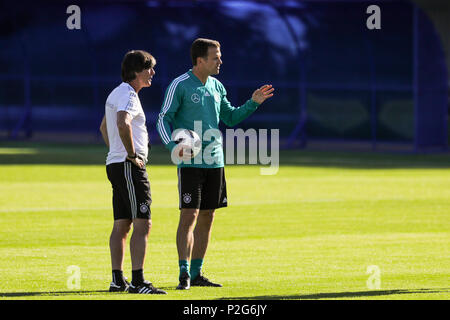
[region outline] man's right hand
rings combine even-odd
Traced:
[[[128,156],[127,155],[127,159],[133,163],[133,164],[142,169],[145,167],[145,163],[139,158],[139,156],[134,157],[136,158],[131,158]]]
[[[178,154],[181,159],[185,159],[194,158],[194,155],[192,151],[189,147],[180,148],[179,154]],[[184,151],[186,151],[186,155],[185,153]]]

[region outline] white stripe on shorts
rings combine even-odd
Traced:
[[[131,207],[132,219],[135,219],[137,216],[137,207],[135,194],[135,190],[132,178],[131,171],[131,167],[132,163],[128,162],[124,162],[124,173],[127,184],[127,186],[129,197]]]
[[[179,206],[181,210],[182,197],[181,190],[181,168],[177,168],[178,172],[178,182],[179,198]]]

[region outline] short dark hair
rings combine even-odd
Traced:
[[[197,59],[198,57],[205,58],[207,57],[209,48],[212,47],[220,48],[220,44],[218,41],[209,39],[202,38],[198,38],[192,43],[190,53],[191,51],[191,56],[192,62],[194,66],[197,64]]]
[[[142,72],[143,70],[153,68],[156,64],[156,59],[149,53],[145,51],[141,50],[132,50],[127,52],[124,57],[122,62],[121,69],[121,77],[123,82],[130,82],[136,78],[136,73]]]

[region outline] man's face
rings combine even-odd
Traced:
[[[152,82],[152,79],[155,74],[155,72],[154,68],[149,68],[151,69],[145,69],[142,71],[138,73],[136,73],[136,77],[141,85],[143,86],[141,87],[150,87]]]
[[[208,54],[206,58],[207,59],[201,58],[202,62],[202,66],[205,71],[208,75],[214,75],[219,74],[220,70],[220,65],[222,64],[220,48],[213,47],[209,47],[208,50]]]

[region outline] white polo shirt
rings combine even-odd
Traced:
[[[124,162],[127,156],[127,152],[119,135],[117,124],[117,112],[122,111],[126,111],[131,115],[132,119],[131,123],[134,146],[137,154],[147,162],[148,152],[148,135],[146,125],[146,118],[138,96],[132,86],[127,83],[123,82],[109,94],[109,95],[106,101],[105,109],[106,123],[109,142],[109,151],[106,160],[106,165],[113,163]]]

